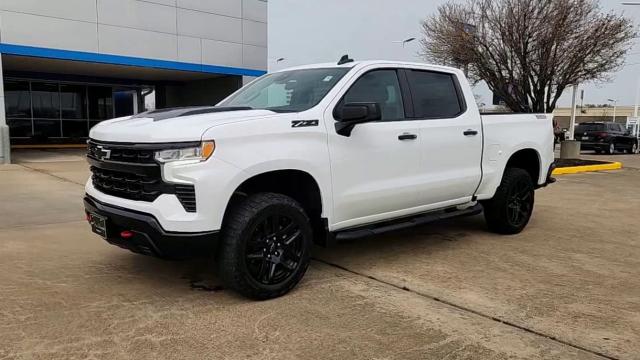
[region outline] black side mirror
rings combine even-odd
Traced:
[[[334,117],[339,120],[335,123],[336,132],[343,136],[349,137],[355,125],[368,122],[380,120],[382,116],[380,106],[378,103],[367,103],[364,102],[360,103],[348,103],[338,107],[334,112]]]

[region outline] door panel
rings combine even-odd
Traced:
[[[333,182],[334,202],[334,215],[336,223],[375,215],[421,205],[421,199],[416,195],[422,180],[418,170],[421,150],[419,133],[412,121],[402,121],[400,122],[375,122],[357,125],[349,137],[331,134],[329,140]],[[404,134],[419,135],[413,140],[398,140]]]
[[[422,153],[420,160],[421,178],[420,186],[421,202],[431,205],[459,200],[463,202],[470,200],[481,180],[482,130],[480,116],[477,112],[468,110],[459,84],[454,73],[413,70],[406,70],[405,75],[411,91],[416,123],[420,130]]]
[[[395,69],[378,69],[362,73],[336,106],[338,115],[341,106],[346,103],[374,102],[379,104],[382,114],[382,120],[356,125],[349,137],[338,135],[333,128],[335,121],[333,107],[324,112],[328,126],[329,150],[331,159],[334,202],[334,224],[352,220],[350,226],[360,222],[366,222],[368,217],[420,205],[420,199],[416,194],[421,184],[419,167],[421,152],[421,142],[419,130],[414,121],[405,121],[405,114],[398,77]]]

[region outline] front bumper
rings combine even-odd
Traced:
[[[180,259],[210,254],[216,247],[219,231],[193,232],[176,232],[164,230],[155,217],[150,214],[131,210],[103,203],[87,195],[84,199],[85,212],[97,214],[106,218],[106,241],[112,244],[141,254],[170,259]],[[120,235],[123,230],[132,232],[133,236],[125,239]]]

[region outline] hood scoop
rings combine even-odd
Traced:
[[[207,106],[205,107],[188,107],[174,108],[160,109],[143,112],[131,117],[131,119],[140,118],[150,118],[154,121],[159,121],[174,118],[194,115],[198,115],[212,113],[248,110],[252,110],[252,107],[223,107]]]

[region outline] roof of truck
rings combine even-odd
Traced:
[[[306,69],[323,68],[346,68],[363,67],[369,65],[387,65],[413,67],[423,67],[427,66],[433,69],[439,69],[451,71],[459,71],[458,69],[451,67],[415,62],[396,61],[380,60],[367,60],[363,61],[354,61],[345,63],[340,65],[336,62],[311,64],[286,68],[273,72],[280,72],[285,71]]]

